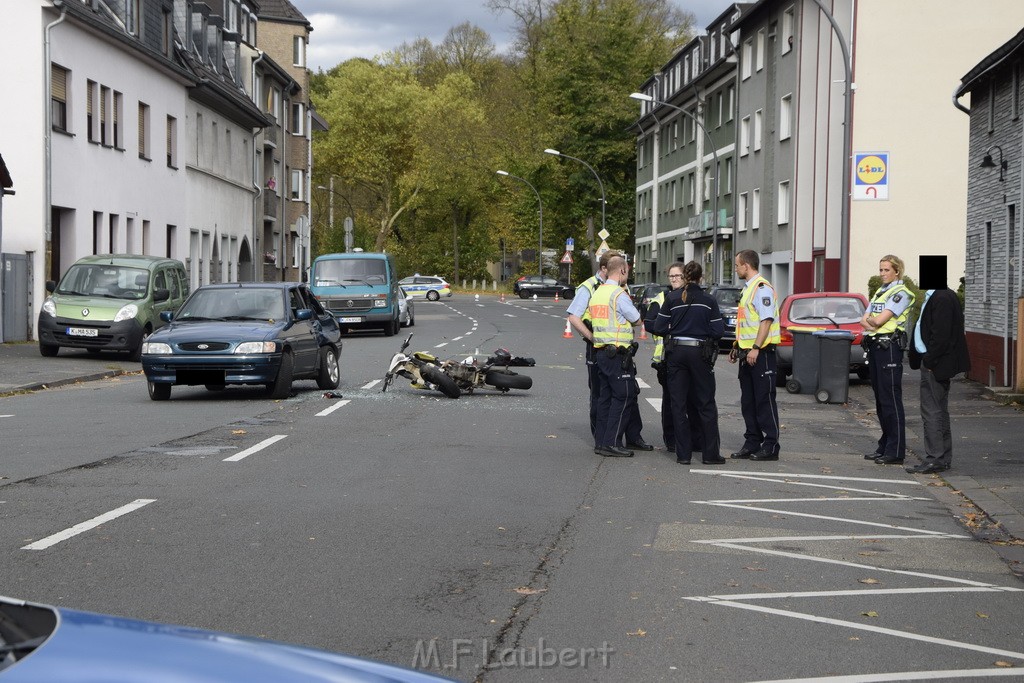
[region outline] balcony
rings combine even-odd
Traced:
[[[265,189],[263,199],[263,221],[277,221],[278,212],[279,196],[273,192]]]
[[[282,126],[274,124],[265,128],[263,132],[263,144],[264,148],[276,149],[280,142]]]

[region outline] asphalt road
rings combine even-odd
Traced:
[[[383,395],[378,383],[402,337],[349,335],[342,354],[342,398],[325,398],[312,381],[296,383],[294,397],[274,402],[255,389],[175,388],[169,402],[150,402],[140,374],[1,398],[0,593],[23,599],[282,640],[428,669],[462,680],[743,681],[863,676],[852,680],[904,680],[908,671],[921,678],[1019,675],[1024,665],[1023,587],[993,550],[964,533],[922,479],[859,459],[872,423],[846,406],[824,406],[781,392],[783,458],[777,463],[731,462],[721,468],[681,467],[662,449],[627,460],[595,457],[588,429],[581,341],[564,339],[564,302],[458,298],[417,304],[412,348],[452,358],[502,348],[537,359],[530,391],[484,392],[454,400],[412,388],[400,379]],[[735,369],[723,360],[716,368],[724,450],[740,445],[742,429]],[[646,439],[659,443],[658,390],[652,371],[641,362]],[[75,527],[106,514],[101,524],[85,529]]]

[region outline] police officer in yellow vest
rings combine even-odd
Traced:
[[[738,374],[741,390],[741,409],[745,424],[744,443],[740,450],[731,454],[731,458],[761,461],[779,460],[779,419],[776,398],[776,382],[777,366],[776,347],[780,341],[779,313],[778,302],[774,288],[759,272],[759,255],[754,250],[743,250],[735,255],[735,269],[738,276],[746,281],[738,306],[736,328],[736,341],[729,357],[730,363],[740,362]]]
[[[906,322],[916,296],[903,283],[905,268],[903,261],[894,255],[886,255],[880,260],[879,273],[882,282],[860,322],[865,331],[865,337],[862,344],[867,351],[870,379],[875,396],[876,411],[882,431],[875,451],[864,456],[880,464],[899,464],[904,462],[906,446],[906,424],[902,393],[903,353],[907,345]]]
[[[619,446],[625,434],[631,404],[636,390],[635,367],[632,361],[633,345],[633,327],[640,325],[640,315],[627,293],[619,284],[627,281],[628,265],[623,257],[615,256],[608,260],[606,281],[594,291],[589,301],[588,312],[593,329],[587,331],[587,337],[593,343],[598,385],[597,413],[594,436],[596,454],[609,457],[633,457],[633,451]]]

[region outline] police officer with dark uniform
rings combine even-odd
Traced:
[[[915,300],[914,293],[905,286],[902,279],[905,267],[903,261],[894,255],[886,255],[880,261],[879,272],[882,282],[860,322],[866,333],[862,345],[867,349],[870,380],[875,397],[876,411],[882,431],[875,451],[864,456],[880,464],[900,464],[904,462],[906,446],[906,422],[902,394],[903,354],[907,344],[906,326],[908,314]]]
[[[780,334],[778,302],[774,288],[759,272],[759,255],[754,250],[743,250],[736,254],[734,263],[736,274],[746,282],[738,305],[736,329],[736,341],[729,357],[730,363],[739,362],[738,376],[741,389],[741,408],[745,424],[744,443],[740,450],[730,455],[735,459],[749,459],[757,461],[773,461],[779,459],[779,421],[776,392],[777,359],[775,350],[780,341]]]
[[[654,333],[664,336],[667,371],[667,384],[670,391],[677,463],[689,465],[691,461],[691,430],[687,408],[692,403],[699,417],[703,440],[702,463],[707,464],[721,464],[726,461],[720,456],[720,443],[717,406],[715,400],[716,387],[713,364],[718,352],[719,341],[724,334],[724,323],[717,301],[702,291],[700,284],[703,274],[702,266],[692,260],[683,267],[683,286],[669,292],[654,324]]]
[[[628,265],[623,257],[615,256],[608,260],[606,281],[594,291],[589,301],[588,312],[593,329],[587,335],[594,345],[594,356],[597,369],[598,395],[595,434],[595,453],[606,457],[633,457],[633,451],[618,445],[624,437],[632,401],[636,390],[635,371],[632,359],[634,350],[633,327],[640,324],[640,316],[627,293],[620,285],[628,277]]]

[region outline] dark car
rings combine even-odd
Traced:
[[[634,305],[639,310],[642,319],[646,318],[647,310],[651,302],[657,297],[659,293],[668,293],[672,289],[667,285],[652,283],[645,283],[636,287],[632,295]]]
[[[318,302],[304,283],[264,283],[211,284],[197,289],[173,316],[168,312],[161,314],[171,323],[151,336],[143,345],[142,364],[148,383],[150,397],[154,400],[168,400],[173,385],[205,385],[210,391],[218,391],[230,384],[265,385],[273,398],[287,398],[294,379],[315,379],[320,389],[335,389],[340,383],[339,357],[342,347],[339,324]]]
[[[720,348],[726,349],[731,348],[735,338],[737,312],[742,291],[741,287],[729,285],[712,285],[708,290],[708,294],[717,301],[725,324],[725,333],[720,343]]]
[[[865,295],[855,292],[813,292],[788,295],[780,304],[780,328],[781,340],[777,350],[777,384],[785,387],[785,376],[792,373],[794,341],[793,333],[798,331],[809,332],[832,329],[841,329],[854,334],[850,350],[850,371],[863,380],[869,377],[865,354],[862,345],[864,331],[859,322],[868,304]]]
[[[522,276],[513,284],[513,292],[521,298],[526,299],[531,297],[535,294],[539,297],[545,296],[552,297],[557,295],[563,298],[572,298],[575,293],[575,288],[564,282],[551,277],[539,276]]]
[[[6,683],[68,683],[87,680],[123,683],[138,681],[344,681],[352,683],[424,683],[452,680],[362,658],[233,634],[139,620],[31,603],[0,596],[0,679]]]

